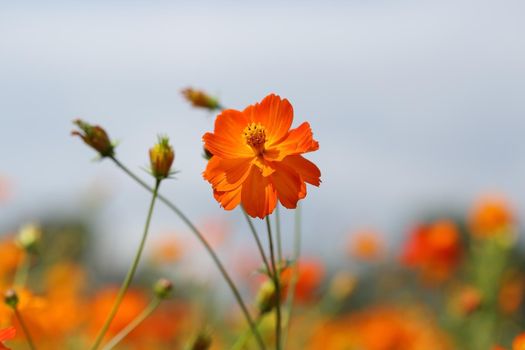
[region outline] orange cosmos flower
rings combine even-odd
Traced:
[[[493,196],[482,198],[476,203],[470,214],[469,222],[472,233],[476,238],[486,238],[509,232],[513,230],[515,223],[515,219],[514,214],[510,205],[504,198],[493,195]]]
[[[285,208],[295,208],[298,201],[306,196],[306,182],[319,187],[320,181],[320,171],[315,164],[305,159],[301,154],[319,149],[318,142],[314,140],[309,123],[305,122],[298,127],[290,130],[293,119],[293,109],[289,101],[271,93],[259,103],[247,107],[244,111],[225,110],[216,118],[214,133],[207,133],[203,136],[204,146],[213,156],[209,161],[203,176],[212,186],[216,200],[227,210],[233,210],[240,202],[248,214],[253,217],[263,218],[273,212],[278,199]]]
[[[375,231],[366,229],[357,232],[351,236],[350,235],[350,240],[348,250],[351,255],[356,258],[363,261],[371,261],[379,259],[384,252],[383,242]]]
[[[454,270],[460,261],[462,250],[458,228],[455,223],[449,220],[439,220],[432,223],[416,227],[403,249],[402,260],[405,265],[417,268],[428,281],[436,282],[445,280]]]

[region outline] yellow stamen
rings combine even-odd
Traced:
[[[253,148],[258,154],[262,154],[264,151],[264,145],[266,141],[266,132],[265,127],[258,123],[254,123],[252,122],[244,129],[243,134],[247,144]]]

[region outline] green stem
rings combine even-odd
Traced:
[[[149,229],[150,224],[156,199],[157,199],[159,186],[161,181],[157,180],[154,188],[152,197],[147,216],[141,241],[131,266],[122,284],[115,301],[109,314],[91,349],[92,350],[96,350],[102,341],[110,325],[115,316],[122,301],[131,283],[136,271],[142,252],[144,248]]]
[[[275,304],[276,312],[276,326],[275,330],[276,340],[276,350],[281,350],[281,302],[280,279],[280,271],[276,265],[276,261],[275,257],[273,241],[269,216],[266,216],[266,223],[268,234],[269,245],[271,260],[272,268],[273,270],[272,277],[274,284],[276,295],[276,306]]]
[[[137,327],[147,318],[152,314],[161,303],[161,298],[155,297],[145,309],[136,317],[124,328],[107,343],[103,348],[103,350],[111,350],[130,333]]]
[[[207,241],[202,234],[191,221],[187,218],[185,214],[169,200],[165,197],[159,194],[158,196],[159,200],[167,206],[187,225],[204,247],[216,265],[229,286],[251,329],[258,343],[259,349],[264,350],[265,348],[264,342],[260,334],[257,330],[254,322],[236,286],[226,270],[224,266],[211,246]],[[114,157],[110,157],[116,165],[135,181],[145,189],[153,193],[153,189],[150,187],[123,164],[119,160]]]
[[[17,307],[15,306],[13,309],[15,316],[20,324],[23,331],[27,340],[28,345],[31,350],[36,350],[36,348],[33,341],[28,328],[24,320]]]
[[[280,207],[279,203],[277,203],[275,211],[276,229],[277,250],[277,252],[278,262],[281,263],[283,259],[282,248],[281,232],[280,213]]]
[[[285,331],[283,335],[283,343],[286,347],[286,343],[291,319],[292,315],[295,292],[296,287],[298,278],[298,261],[300,256],[301,244],[301,208],[299,203],[295,211],[294,236],[294,242],[293,255],[292,260],[294,265],[294,269],[292,275],[289,288],[285,307],[287,311],[286,314],[287,314],[285,326]]]
[[[243,333],[236,341],[230,349],[231,350],[241,350],[245,348],[246,344],[250,338],[252,334],[250,330],[249,329]],[[263,314],[259,314],[255,321],[256,326],[259,327],[260,323],[261,322],[264,315]]]
[[[21,288],[23,288],[26,284],[30,268],[31,262],[31,256],[29,253],[25,252],[23,256],[22,261],[17,268],[14,279],[14,286]]]
[[[250,228],[250,230],[255,240],[257,245],[264,264],[267,272],[267,275],[270,276],[272,272],[271,271],[270,266],[269,264],[261,242],[254,225],[251,219],[248,215],[244,209],[243,208],[243,213],[245,217]]]

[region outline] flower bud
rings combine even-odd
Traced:
[[[162,299],[166,299],[171,293],[173,289],[173,285],[171,281],[165,278],[161,278],[155,283],[153,288],[155,293],[158,298]]]
[[[6,291],[4,295],[4,303],[12,308],[16,308],[19,302],[19,298],[15,290],[11,289],[10,289]]]
[[[73,121],[80,129],[80,131],[72,131],[72,135],[78,136],[82,138],[84,142],[97,151],[103,157],[114,156],[114,146],[111,142],[105,130],[101,127],[97,125],[92,125],[85,122],[79,119]]]
[[[276,303],[276,294],[274,285],[272,280],[266,280],[261,286],[257,294],[256,299],[256,303],[260,316],[269,312],[275,307]]]
[[[188,101],[195,107],[208,109],[208,110],[212,111],[221,109],[220,103],[217,98],[212,97],[203,91],[202,90],[198,90],[191,88],[187,88],[181,91],[186,100]]]
[[[166,178],[170,175],[170,171],[172,164],[174,160],[174,152],[172,147],[169,143],[168,137],[163,136],[159,136],[158,143],[153,146],[149,151],[150,160],[151,166],[151,171],[154,177],[160,180]]]
[[[210,332],[207,330],[202,330],[194,337],[190,343],[189,349],[192,350],[208,350],[211,346],[212,342],[212,338]]]
[[[27,253],[34,254],[38,253],[41,241],[42,231],[38,225],[34,224],[27,224],[21,228],[17,237],[17,242]]]

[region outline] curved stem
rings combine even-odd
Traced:
[[[14,280],[14,286],[21,288],[23,288],[26,284],[29,273],[29,272],[31,265],[31,254],[26,251],[25,251],[22,258],[22,262],[18,265],[15,275]]]
[[[159,194],[158,196],[159,200],[167,206],[187,225],[204,247],[218,268],[231,290],[249,325],[252,332],[256,338],[258,345],[261,350],[265,349],[264,341],[263,341],[247,308],[241,297],[240,293],[217,255],[211,246],[206,240],[202,234],[191,221],[187,218],[185,214],[169,200],[165,197]],[[116,158],[114,157],[110,157],[116,165],[135,181],[145,189],[153,193],[153,189],[137,176]]]
[[[267,275],[270,276],[272,272],[272,271],[269,264],[261,242],[254,225],[251,219],[245,211],[243,208],[243,213],[245,217],[250,228],[250,230],[255,240],[262,258],[264,264],[267,272]]]
[[[24,320],[17,307],[14,307],[13,309],[15,316],[20,324],[23,331],[26,337],[28,345],[31,350],[36,350],[36,348],[33,341],[28,328]]]
[[[279,203],[277,203],[275,211],[276,229],[277,250],[277,258],[279,263],[281,263],[283,259],[282,248],[281,232],[280,213],[280,207]]]
[[[130,333],[155,311],[161,302],[161,298],[155,297],[145,309],[136,317],[124,328],[107,343],[103,348],[103,350],[111,350]]]
[[[241,350],[245,348],[246,344],[250,338],[252,334],[249,330],[247,330],[239,337],[230,349],[231,350]],[[259,314],[255,320],[255,323],[258,328],[262,320],[264,315],[263,314]]]
[[[294,247],[292,260],[294,265],[293,273],[290,281],[290,285],[287,298],[285,307],[287,311],[287,315],[285,323],[285,331],[283,335],[283,343],[285,347],[286,345],[287,337],[291,319],[292,315],[295,292],[296,287],[298,278],[298,261],[300,256],[301,244],[301,208],[299,203],[295,211],[294,236]]]
[[[119,308],[135,274],[142,252],[144,248],[149,229],[154,207],[154,205],[158,195],[158,191],[161,180],[157,180],[153,191],[153,195],[151,200],[141,241],[131,266],[122,284],[115,301],[109,314],[91,349],[92,350],[97,350],[104,337]]]
[[[276,326],[275,330],[276,340],[276,350],[281,350],[281,302],[280,279],[280,271],[276,265],[276,261],[274,251],[273,241],[269,216],[266,216],[266,223],[267,227],[269,244],[271,260],[273,272],[272,277],[274,283],[276,295],[276,306],[275,304],[276,312]]]

